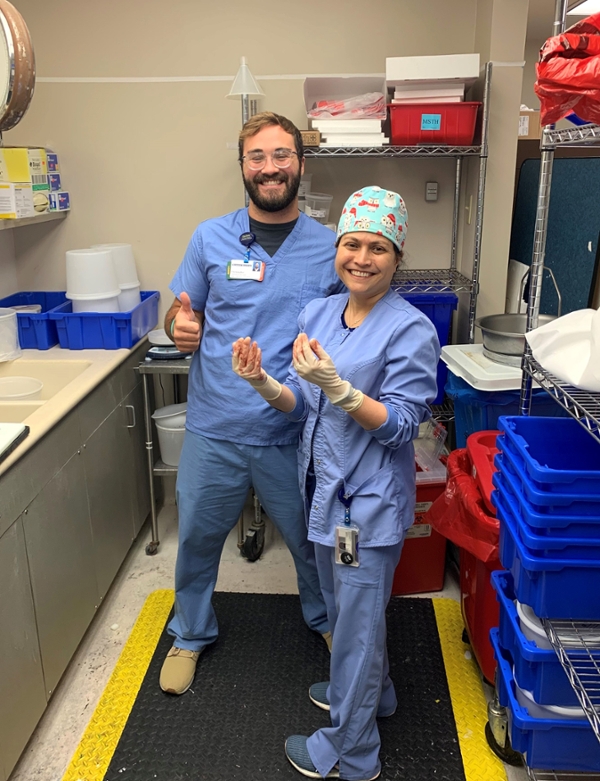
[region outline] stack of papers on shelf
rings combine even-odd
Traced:
[[[420,84],[414,84],[410,82],[406,82],[401,85],[396,85],[392,100],[392,104],[442,103],[454,103],[464,100],[465,82],[460,82],[451,86],[447,86],[442,82],[433,81]]]
[[[321,141],[320,146],[325,147],[376,147],[389,143],[389,140],[381,130],[383,120],[375,119],[328,119],[320,120],[312,119],[312,128],[321,132]]]

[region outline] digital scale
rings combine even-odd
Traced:
[[[182,352],[175,346],[160,346],[154,345],[146,352],[146,360],[164,360],[191,359],[192,353]]]

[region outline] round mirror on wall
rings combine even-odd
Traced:
[[[11,129],[17,125],[26,112],[32,99],[35,85],[35,57],[29,31],[21,15],[8,0],[0,0],[0,132]]]

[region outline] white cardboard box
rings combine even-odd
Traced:
[[[385,80],[375,77],[367,77],[353,76],[351,77],[307,77],[304,82],[304,99],[307,115],[317,101],[324,100],[340,100],[368,93],[378,92],[386,96],[386,87]]]
[[[0,219],[20,219],[35,216],[36,212],[34,206],[33,193],[31,184],[17,184],[5,182],[0,182]]]
[[[469,85],[473,83],[479,75],[480,67],[480,57],[478,53],[464,54],[407,57],[386,57],[386,81],[388,85],[401,84],[407,81],[414,83],[431,81],[442,82],[462,81]]]

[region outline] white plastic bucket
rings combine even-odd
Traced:
[[[76,299],[72,299],[72,305],[73,313],[91,312],[102,313],[113,313],[121,311],[119,305],[119,294],[106,297],[79,297]]]
[[[130,287],[121,286],[121,291],[118,297],[119,308],[121,312],[129,312],[141,303],[140,285],[139,283]]]
[[[526,638],[534,643],[541,649],[551,649],[552,646],[548,639],[540,620],[529,606],[516,601],[516,606],[521,630]]]
[[[4,401],[23,400],[34,400],[40,397],[43,386],[43,382],[35,378],[24,376],[10,376],[0,378],[0,400]]]
[[[582,708],[575,706],[565,706],[543,705],[536,703],[531,692],[521,689],[515,682],[515,688],[516,698],[520,705],[528,710],[530,717],[538,719],[565,719],[586,720],[586,716]]]
[[[119,295],[120,291],[114,266],[112,254],[109,250],[91,249],[80,249],[66,251],[66,268],[67,288],[66,297],[73,300],[80,298],[105,298]]]
[[[22,352],[20,346],[18,336],[18,328],[17,313],[14,309],[8,308],[0,308],[0,361],[4,361],[13,360],[21,356]]]
[[[108,243],[93,245],[94,249],[107,249],[111,251],[112,256],[119,286],[122,288],[128,288],[140,285],[134,256],[131,244],[121,243]]]
[[[312,217],[323,224],[327,224],[329,220],[329,214],[333,196],[328,194],[311,192],[305,195],[305,214]]]
[[[156,423],[167,429],[172,428],[179,428],[185,425],[186,420],[187,402],[164,406],[155,410],[152,416]]]
[[[169,466],[178,466],[183,445],[185,430],[185,426],[177,428],[169,428],[162,425],[156,421],[156,426],[158,434],[160,452],[162,461]]]

